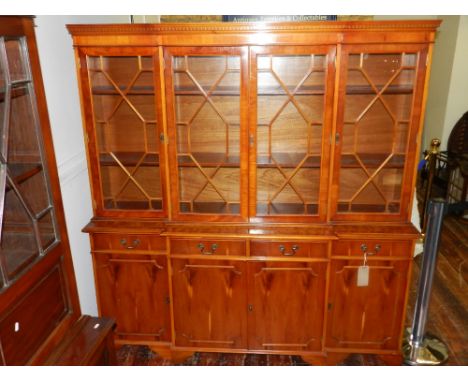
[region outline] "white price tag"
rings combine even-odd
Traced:
[[[361,266],[358,268],[357,279],[357,286],[360,287],[368,286],[369,284],[369,267],[367,266]]]

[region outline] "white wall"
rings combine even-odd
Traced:
[[[458,31],[455,43],[455,49],[450,84],[447,101],[447,105],[442,133],[440,137],[442,141],[442,147],[446,148],[449,136],[455,124],[468,109],[468,26],[468,16],[459,16]]]
[[[441,16],[442,23],[436,35],[436,39],[434,47],[429,90],[427,101],[423,135],[423,141],[422,146],[423,150],[429,148],[432,139],[437,138],[441,139],[444,134],[445,126],[446,113],[448,105],[449,94],[456,47],[460,16]],[[445,140],[442,145],[445,149]]]
[[[90,23],[125,23],[129,21],[129,16],[38,16],[35,21],[37,26],[36,33],[39,54],[56,156],[66,220],[81,307],[83,314],[97,315],[97,309],[93,274],[88,235],[80,231],[88,222],[92,215],[92,208],[84,144],[79,97],[72,40],[66,29],[65,24]]]

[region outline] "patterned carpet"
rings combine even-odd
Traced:
[[[434,280],[427,331],[439,337],[447,344],[449,351],[449,359],[446,365],[468,365],[468,224],[454,217],[447,217],[444,222],[444,226],[441,238],[437,268]],[[196,353],[180,365],[217,366],[256,365],[254,366],[304,366],[309,365],[299,357],[295,356],[250,354],[210,353]],[[125,346],[118,350],[117,357],[120,365],[149,365],[153,366],[166,365],[174,365],[169,361],[164,359],[145,346]],[[384,361],[373,355],[352,354],[339,365],[385,365]],[[421,260],[422,256],[417,256],[415,260],[407,317],[408,326],[411,321]]]
[[[196,353],[181,363],[175,364],[153,352],[148,347],[142,346],[135,346],[125,345],[117,352],[118,364],[124,366],[171,366],[175,365],[186,366],[311,366],[298,356],[278,355],[252,354],[216,353]],[[352,354],[346,358],[343,362],[337,365],[356,366],[386,366],[385,362],[373,355]]]

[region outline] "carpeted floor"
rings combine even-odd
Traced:
[[[435,274],[427,329],[430,333],[439,337],[447,344],[449,351],[449,359],[446,365],[468,365],[468,225],[453,217],[447,217],[444,222],[436,274]],[[246,365],[293,366],[308,365],[300,357],[294,356],[249,354],[209,353],[196,353],[181,365],[232,365]],[[145,346],[124,346],[117,353],[119,365],[172,365],[171,361],[165,360]],[[384,361],[373,355],[352,354],[341,363],[341,365],[385,365]],[[415,299],[421,259],[419,255],[414,261],[412,285],[407,316],[408,326],[412,319],[412,309]]]

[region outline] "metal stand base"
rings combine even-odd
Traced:
[[[415,366],[421,366],[440,365],[447,361],[448,357],[448,350],[445,344],[438,338],[428,333],[424,337],[423,343],[417,346],[410,340],[411,332],[410,328],[407,328],[405,332],[405,336],[402,347],[403,359],[404,364]]]

